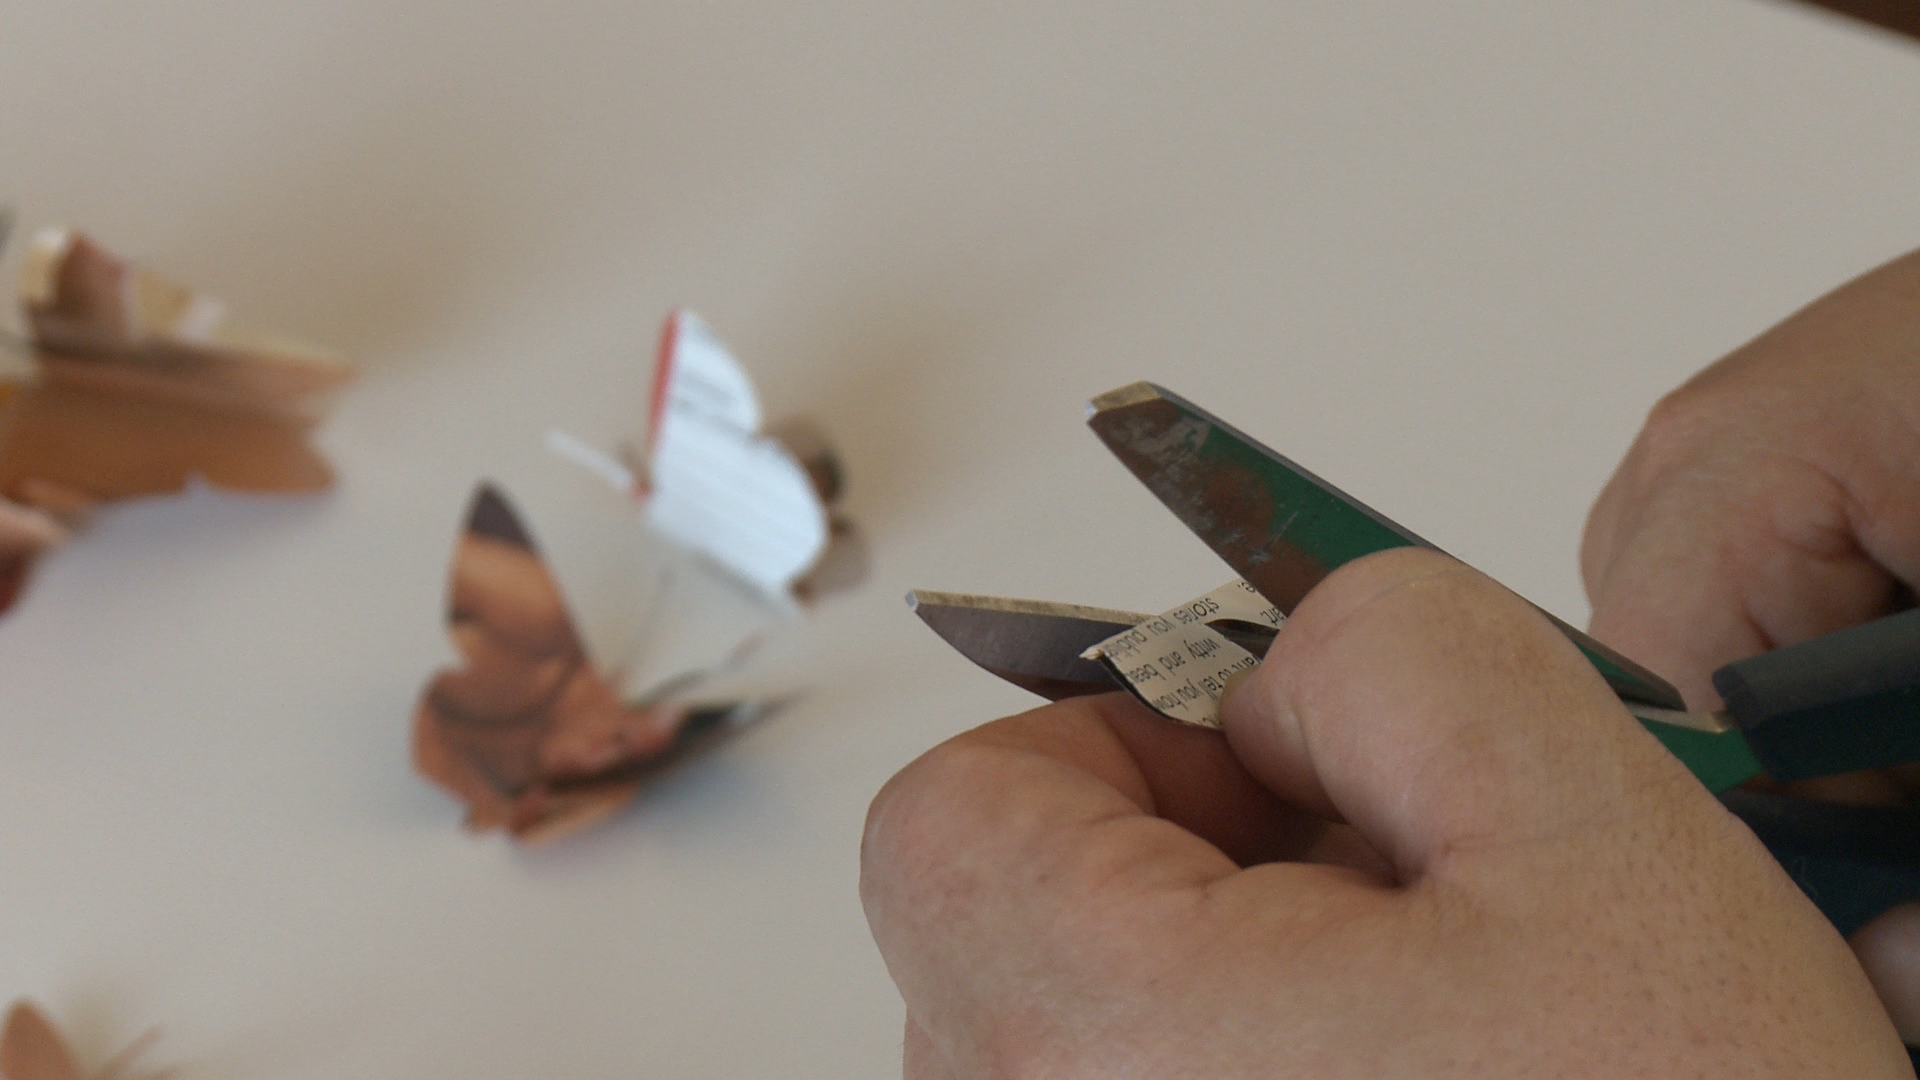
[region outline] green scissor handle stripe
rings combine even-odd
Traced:
[[[1175,515],[1272,603],[1288,614],[1312,587],[1339,566],[1367,554],[1402,546],[1439,548],[1202,409],[1153,384],[1142,381],[1093,399],[1087,423],[1114,453]],[[1709,787],[1718,792],[1762,772],[1740,732],[1710,733],[1649,721],[1646,726]],[[1686,707],[1677,690],[1655,674],[1561,620],[1543,612],[1583,653],[1621,698],[1676,711]]]

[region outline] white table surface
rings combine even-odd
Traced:
[[[43,1000],[95,1061],[151,1023],[166,1029],[153,1060],[206,1080],[324,1077],[861,1077],[895,1075],[901,1011],[857,905],[857,842],[866,801],[891,772],[943,736],[1030,702],[952,655],[900,603],[915,585],[1158,609],[1227,575],[1080,427],[1085,397],[1143,376],[1181,390],[1570,620],[1586,615],[1574,560],[1584,509],[1658,393],[1826,288],[1920,242],[1920,49],[1870,30],[1766,0],[1475,0],[1441,3],[668,3],[0,4],[0,193],[28,225],[66,221],[224,298],[248,321],[338,346],[364,372],[319,437],[342,482],[325,498],[156,500],[118,505],[43,568],[0,630],[0,996]],[[527,474],[549,426],[607,444],[637,428],[657,320],[675,302],[697,308],[753,370],[771,410],[816,416],[842,446],[875,571],[777,661],[806,699],[588,836],[539,852],[462,834],[455,805],[408,769],[408,713],[426,675],[449,654],[441,624],[447,556],[474,480]]]

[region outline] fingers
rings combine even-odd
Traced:
[[[1583,540],[1582,569],[1594,608],[1594,635],[1674,680],[1697,708],[1714,705],[1709,673],[1732,659],[1799,641],[1887,613],[1905,584],[1920,582],[1920,490],[1910,482],[1920,467],[1920,251],[1845,284],[1708,369],[1660,402],[1594,508]]]
[[[1717,487],[1704,476],[1706,491],[1669,488],[1661,497],[1649,496],[1624,472],[1607,485],[1590,515],[1581,553],[1584,579],[1593,608],[1589,629],[1595,637],[1669,679],[1694,708],[1714,708],[1719,704],[1709,676],[1722,662],[1766,650],[1768,634],[1749,614],[1732,551],[1709,531],[1746,512],[1722,504]],[[1742,528],[1739,536],[1748,540],[1755,534]]]
[[[911,1015],[928,1031],[961,1033],[992,1032],[1009,1011],[1019,1013],[1051,971],[1067,983],[1081,918],[1095,909],[1121,907],[1147,893],[1193,891],[1236,870],[1230,858],[1196,837],[1150,815],[1151,787],[1100,715],[1119,704],[1110,697],[1064,702],[970,732],[931,751],[888,782],[870,808],[862,851],[861,893],[871,930]],[[946,1048],[970,1056],[989,1053],[986,1047]],[[1153,936],[1123,924],[1114,935]]]
[[[1780,1075],[1812,1075],[1805,1062],[1837,1060],[1835,1075],[1867,1075],[1854,1061],[1898,1052],[1859,969],[1805,898],[1729,815],[1627,715],[1583,657],[1536,612],[1476,573],[1433,553],[1408,550],[1361,559],[1333,575],[1294,613],[1256,677],[1229,695],[1229,735],[1245,771],[1203,734],[1167,726],[1121,696],[1075,699],[1002,721],[950,741],[907,768],[874,800],[863,844],[861,894],[876,941],[907,1005],[906,1075],[912,1080],[967,1076],[1140,1075],[1540,1075],[1545,1060],[1611,1075],[1706,1075],[1724,1060],[1784,1062]],[[1259,780],[1298,803],[1345,815],[1393,859],[1396,881],[1339,867],[1285,862],[1242,867],[1228,849],[1258,846],[1239,819],[1285,824]]]
[[[1920,1045],[1920,903],[1908,903],[1889,910],[1855,933],[1850,943],[1898,1031],[1907,1043]]]
[[[1920,251],[1849,282],[1712,366],[1659,403],[1589,516],[1582,548],[1582,571],[1593,606],[1593,635],[1672,679],[1695,708],[1717,707],[1711,673],[1728,662],[1876,618],[1910,602],[1920,571],[1920,387]],[[1906,1038],[1920,1037],[1920,913],[1898,908],[1856,935],[1854,946]],[[1890,772],[1822,778],[1786,786],[1797,795],[1850,802],[1897,803],[1910,796],[1914,776]]]
[[[1583,569],[1593,606],[1593,635],[1673,680],[1694,707],[1715,707],[1710,673],[1726,662],[1886,614],[1898,581],[1858,543],[1852,496],[1831,470],[1779,452],[1778,445],[1755,445],[1766,433],[1729,430],[1673,461],[1637,448],[1595,504],[1583,549]],[[1679,424],[1656,415],[1653,424]]]
[[[1064,701],[963,734],[912,763],[881,791],[870,810],[862,851],[861,894],[876,941],[914,1019],[928,1032],[988,1032],[1012,1018],[1036,1016],[1076,985],[1098,993],[1105,966],[1177,966],[1187,957],[1182,945],[1208,885],[1240,871],[1235,858],[1305,851],[1324,828],[1285,808],[1240,769],[1216,733],[1174,727],[1121,694]]]
[[[1643,802],[1646,789],[1665,786],[1710,803],[1703,789],[1631,719],[1592,667],[1539,613],[1483,575],[1445,556],[1413,548],[1366,557],[1335,572],[1305,599],[1279,634],[1264,661],[1224,702],[1223,717],[1231,744],[1250,772],[1274,790],[1317,812],[1339,814],[1393,862],[1404,881],[1418,878],[1446,853],[1537,841],[1589,829]]]
[[[1368,852],[1349,853],[1346,833],[1280,799],[1247,772],[1219,732],[1165,721],[1122,693],[1100,701],[1099,719],[1138,772],[1139,789],[1122,787],[1139,796],[1142,810],[1175,824],[1215,846],[1240,866],[1282,860],[1334,861],[1353,866],[1376,866],[1379,860]],[[1130,783],[1121,772],[1107,774],[1110,781]]]

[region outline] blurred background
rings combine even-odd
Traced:
[[[1230,576],[1080,426],[1086,397],[1140,377],[1175,388],[1572,622],[1586,616],[1575,560],[1584,511],[1660,393],[1834,284],[1920,243],[1920,48],[1867,27],[1771,0],[1462,0],[1458,2],[652,3],[0,4],[0,196],[26,228],[63,222],[225,300],[243,321],[339,348],[362,372],[318,437],[341,482],[323,498],[190,497],[118,503],[42,567],[0,629],[0,997],[37,996],[95,1062],[151,1024],[167,1033],[151,1060],[209,1080],[322,1077],[846,1077],[895,1075],[902,1014],[858,909],[857,850],[864,805],[891,772],[944,736],[1032,702],[951,654],[900,602],[912,586],[1160,610]],[[770,654],[768,678],[806,692],[796,705],[591,833],[539,851],[461,834],[457,807],[408,768],[408,717],[424,679],[451,655],[441,624],[448,555],[475,480],[534,483],[553,426],[603,446],[639,433],[658,322],[675,303],[700,311],[755,376],[769,411],[813,416],[839,443],[874,572]]]

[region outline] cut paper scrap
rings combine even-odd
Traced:
[[[503,829],[520,842],[538,842],[577,831],[605,818],[633,797],[649,776],[723,739],[771,711],[764,703],[697,705],[677,700],[678,693],[699,681],[698,673],[679,677],[636,697],[623,696],[621,673],[596,663],[577,631],[558,584],[524,525],[501,491],[483,483],[472,501],[454,559],[448,609],[449,632],[463,664],[434,675],[415,710],[412,754],[418,771],[466,803],[466,827],[476,831]]]
[[[130,1071],[134,1058],[158,1037],[157,1031],[149,1031],[96,1072],[89,1073],[80,1066],[79,1060],[44,1013],[30,1001],[20,1000],[13,1004],[0,1031],[0,1080],[157,1080],[170,1074],[163,1072],[134,1073]]]
[[[563,432],[551,433],[548,446],[643,499],[650,528],[670,542],[695,553],[765,597],[780,603],[809,599],[851,584],[864,575],[865,555],[852,525],[834,509],[844,486],[839,460],[820,431],[804,420],[765,425],[756,391],[741,366],[695,314],[679,309],[669,314],[662,332],[648,413],[648,438],[643,452],[628,452],[622,462]]]
[[[193,478],[235,492],[312,492],[330,487],[332,472],[308,443],[308,434],[352,369],[329,353],[234,328],[220,304],[119,259],[76,231],[49,228],[35,236],[24,256],[19,290],[33,368],[27,377],[0,382],[0,611],[17,591],[32,555],[60,543],[93,502],[182,491]]]
[[[1134,696],[1165,717],[1195,726],[1220,728],[1218,705],[1228,679],[1235,673],[1256,667],[1260,659],[1214,627],[1235,624],[1271,632],[1284,624],[1285,616],[1244,580],[1237,579],[1087,649],[1081,657],[1101,662]]]

